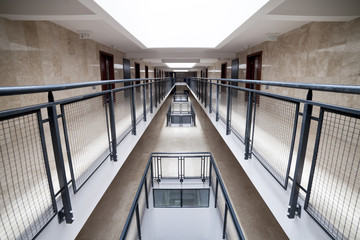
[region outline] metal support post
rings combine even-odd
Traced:
[[[201,85],[201,103],[205,102],[204,101],[204,83],[203,79],[200,79],[201,83],[200,81]]]
[[[134,85],[131,89],[131,105],[130,103],[131,111],[132,128],[132,134],[135,135],[136,135],[136,119],[135,102],[135,89]],[[135,84],[133,83],[132,83],[133,85]]]
[[[154,81],[154,86],[155,100],[155,106],[157,109],[157,100],[158,102],[157,97],[158,93],[157,92],[157,83],[158,85],[156,78]]]
[[[308,144],[308,140],[311,122],[312,112],[313,105],[306,103],[304,105],[302,124],[299,143],[296,163],[294,177],[289,203],[287,217],[293,219],[296,215],[300,216],[301,207],[297,203],[299,194],[302,175],[305,160],[307,144]],[[312,100],[312,90],[308,90],[307,98],[308,102]]]
[[[152,85],[152,80],[150,80],[150,113],[153,113],[153,85],[152,87],[153,83]]]
[[[153,165],[153,158],[151,157],[152,158],[151,161],[150,165],[151,171],[151,186],[154,187],[154,174],[153,170],[154,172]]]
[[[139,207],[137,202],[136,207],[136,220],[137,224],[138,238],[140,240],[142,239],[141,234],[141,225],[140,220]]]
[[[197,88],[198,88],[197,92],[198,92],[197,94],[199,101],[201,97],[200,92],[200,79],[198,79],[197,82]]]
[[[206,109],[207,105],[207,83],[208,85],[206,78],[205,81],[205,95],[204,93],[205,97],[204,101],[205,107]]]
[[[209,167],[209,187],[213,186],[212,185],[212,176],[211,178],[212,164],[211,159],[208,161],[210,162]]]
[[[223,224],[224,222],[223,229],[223,239],[225,239],[226,235],[226,227],[227,221],[228,205],[226,201],[225,204],[225,208],[224,219]]]
[[[116,129],[115,119],[114,106],[114,92],[112,91],[110,92],[109,107],[110,126],[111,132],[111,145],[112,143],[111,159],[116,162],[117,160],[117,148]]]
[[[58,217],[59,215],[59,222],[61,222],[65,219],[66,223],[72,223],[74,220],[73,214],[67,182],[64,162],[61,145],[60,135],[59,130],[57,113],[56,109],[56,105],[53,105],[47,108],[48,113],[50,130],[55,161],[61,196],[63,207],[60,211]],[[51,90],[48,94],[48,100],[50,103],[55,101]]]
[[[145,192],[146,207],[148,210],[149,208],[148,195],[147,180],[147,175],[146,173],[146,177],[144,182]]]
[[[158,102],[160,105],[161,101],[161,95],[160,90],[161,80],[159,80],[158,85]]]
[[[250,137],[252,121],[253,100],[253,94],[252,92],[248,92],[248,103],[246,120],[245,137],[245,154],[244,159],[248,159],[251,158],[250,143]],[[250,84],[250,89],[253,89],[254,85],[252,84]]]
[[[213,207],[217,208],[217,202],[218,192],[218,188],[219,182],[217,177],[216,178],[215,194],[215,206]]]
[[[217,89],[216,102],[216,121],[220,120],[219,119],[219,91],[220,87],[221,86],[217,85]],[[216,82],[219,83],[219,81]]]
[[[226,124],[226,135],[229,135],[231,132],[231,120],[232,104],[232,99],[231,95],[232,89],[229,87],[227,87],[227,107]]]
[[[211,79],[209,82],[210,86],[209,84],[209,92],[210,90],[209,95],[209,113],[212,113],[212,88]]]
[[[145,123],[147,121],[146,114],[146,90],[145,79],[143,82],[144,85],[142,86],[143,92],[143,119]]]

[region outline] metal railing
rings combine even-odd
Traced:
[[[192,105],[191,102],[172,102],[169,107],[167,113],[167,121],[166,125],[169,126],[181,126],[185,125],[189,126],[196,126],[195,115],[195,113]]]
[[[175,92],[173,96],[173,102],[188,102],[188,93],[186,92]]]
[[[1,182],[0,195],[0,239],[34,239],[48,223],[57,215],[60,222],[72,223],[74,219],[69,191],[72,186],[75,195],[106,159],[117,161],[118,154],[116,149],[125,136],[131,133],[135,135],[137,124],[141,121],[147,121],[147,114],[152,112],[170,91],[174,84],[173,79],[168,78],[140,79],[118,80],[40,86],[0,87],[0,97],[22,94],[34,94],[44,92],[48,92],[48,103],[14,109],[0,111],[0,141],[1,155],[0,178]],[[53,92],[103,85],[108,85],[108,90],[77,96],[71,98],[55,101]],[[113,84],[121,85],[112,89]],[[135,85],[135,81],[143,82]],[[125,83],[131,84],[124,87]],[[65,155],[62,149],[66,149]]]
[[[301,207],[299,203],[299,197],[304,199],[304,209],[333,239],[358,239],[360,235],[359,227],[360,203],[360,150],[359,146],[360,134],[360,110],[317,102],[312,100],[312,90],[360,95],[360,86],[290,83],[253,80],[189,78],[187,83],[198,100],[209,112],[214,114],[216,121],[222,120],[226,127],[226,135],[233,133],[244,144],[245,150],[244,159],[250,159],[254,155],[265,168],[283,188],[287,189],[290,181],[291,191],[287,216],[291,219],[301,214]],[[296,98],[253,89],[256,85],[273,86],[287,88],[306,89],[308,93],[305,99]],[[220,81],[226,81],[230,84],[221,84]],[[295,163],[291,160],[296,156]]]
[[[124,226],[120,239],[122,240],[129,239],[142,239],[141,226],[141,222],[145,209],[149,208],[149,193],[154,184],[154,180],[159,182],[163,179],[178,179],[182,182],[186,179],[199,179],[203,182],[207,181],[215,194],[215,208],[218,208],[222,217],[223,228],[222,239],[245,239],[229,197],[212,154],[207,152],[194,152],[192,153],[152,153],[149,158],[142,177],[127,219]]]

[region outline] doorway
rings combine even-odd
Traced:
[[[221,78],[225,78],[226,80],[227,76],[227,64],[226,62],[222,64],[221,67]],[[223,91],[227,90],[226,89],[226,87],[222,86],[221,89]],[[221,84],[227,84],[227,81],[221,81]]]
[[[261,80],[262,57],[262,51],[256,53],[248,55],[247,58],[246,77],[246,79],[251,80]],[[259,84],[255,84],[254,89],[256,90],[260,90],[260,86]],[[256,101],[258,105],[259,102],[259,97],[257,94]],[[245,87],[248,88],[250,88],[250,84],[246,83]],[[246,94],[246,101],[248,98],[248,91]]]
[[[115,79],[114,74],[114,60],[113,55],[105,52],[100,51],[99,53],[100,55],[100,67],[101,79],[102,81],[109,80],[113,80]],[[115,84],[104,84],[106,85],[102,85],[102,91],[115,88]],[[108,92],[106,95],[106,99],[109,99],[110,96]],[[105,102],[105,97],[104,100]]]
[[[135,78],[140,78],[140,64],[135,62]],[[140,84],[140,81],[135,81],[135,84]]]

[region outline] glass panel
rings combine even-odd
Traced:
[[[185,178],[200,178],[201,176],[201,157],[193,158],[186,157],[185,160]]]
[[[185,207],[191,207],[195,208],[196,207],[209,207],[209,189],[183,189],[182,196],[182,206]]]
[[[154,189],[153,193],[154,195],[154,207],[181,207],[181,190],[179,189],[165,190],[167,189]]]

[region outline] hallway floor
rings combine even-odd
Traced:
[[[87,221],[78,235],[76,239],[119,239],[140,181],[142,175],[151,152],[211,152],[215,159],[230,197],[246,239],[288,239],[286,235],[239,164],[234,156],[195,99],[191,95],[190,99],[193,105],[196,115],[196,127],[166,127],[166,112],[172,99],[172,95],[170,95],[161,108],[137,144]]]

